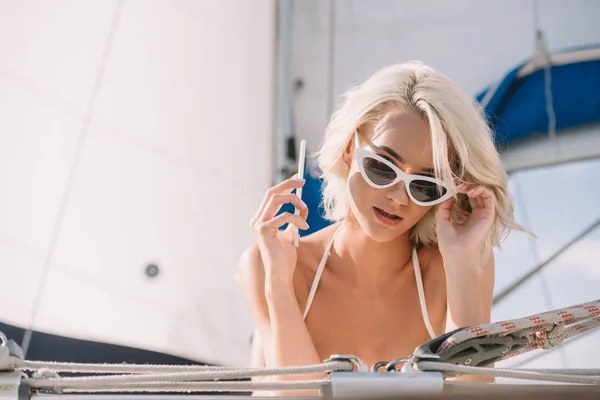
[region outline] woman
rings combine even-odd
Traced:
[[[494,145],[491,132],[473,98],[448,78],[418,61],[383,68],[361,85],[349,91],[328,125],[318,157],[324,180],[323,194],[326,217],[336,222],[327,228],[302,238],[298,248],[294,247],[292,226],[307,230],[307,208],[291,191],[304,185],[302,179],[289,179],[269,189],[251,224],[259,242],[247,250],[240,260],[240,276],[257,324],[253,346],[253,365],[270,367],[317,364],[335,354],[355,354],[367,364],[409,356],[418,345],[455,328],[489,323],[494,281],[494,261],[492,247],[498,245],[509,229],[520,228],[513,220],[513,210],[507,191],[507,178]],[[276,214],[282,205],[289,202],[301,210],[300,215]],[[285,231],[278,230],[286,223],[290,224]]]

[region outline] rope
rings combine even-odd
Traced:
[[[543,330],[538,327],[523,330],[519,334],[523,336],[527,336],[530,341],[525,347],[507,354],[502,360],[508,358],[528,352],[532,350],[539,349],[549,350],[557,346],[567,339],[583,333],[600,326],[600,317],[596,317],[578,324],[564,328],[564,324],[546,325]]]
[[[326,373],[336,371],[351,371],[355,368],[350,362],[338,361],[333,361],[315,365],[295,367],[267,368],[253,368],[190,372],[159,374],[125,375],[70,377],[52,377],[47,374],[40,374],[40,378],[32,378],[24,380],[32,387],[38,388],[49,387],[94,388],[118,385],[134,385],[138,383],[152,383],[166,381],[177,383],[181,381],[205,381],[250,378],[260,376],[288,375]]]
[[[525,371],[545,373],[552,374],[577,375],[596,376],[600,376],[600,369],[531,369],[525,368],[523,369],[519,369],[519,371]]]
[[[528,370],[515,370],[494,368],[474,367],[444,363],[427,361],[421,361],[416,363],[416,367],[420,370],[425,371],[434,371],[473,375],[480,375],[496,377],[512,378],[530,380],[554,382],[600,385],[600,376],[576,375],[570,374],[550,373]]]
[[[115,373],[148,374],[154,373],[165,374],[172,374],[180,372],[215,372],[248,371],[272,371],[274,375],[280,372],[287,374],[323,373],[335,371],[350,371],[354,368],[352,362],[336,361],[330,361],[320,364],[306,366],[273,368],[268,369],[264,368],[243,368],[212,366],[190,365],[155,365],[149,364],[145,365],[125,364],[97,364],[75,363],[45,362],[39,361],[24,361],[23,365],[19,365],[20,369],[29,371],[47,369],[60,372],[89,373]]]
[[[299,390],[320,390],[331,381],[327,379],[322,380],[300,381],[278,382],[196,382],[171,384],[167,382],[162,383],[150,383],[142,385],[125,385],[106,387],[76,388],[64,388],[61,392],[68,393],[121,392],[205,392],[239,392],[262,391]]]
[[[526,358],[521,358],[520,360],[516,360],[511,364],[510,368],[517,369],[521,369],[520,367],[536,360],[543,356],[548,354],[549,352],[553,352],[562,348],[556,346],[555,348],[547,350],[544,352],[538,352]],[[594,330],[592,330],[579,335],[573,337],[569,339],[569,344],[572,345],[576,342],[587,337]]]
[[[116,364],[94,364],[24,361],[15,368],[26,370],[37,370],[33,377],[23,380],[33,388],[48,388],[77,391],[157,391],[218,391],[279,390],[283,386],[289,388],[310,389],[329,381],[253,382],[212,382],[216,380],[230,380],[263,376],[309,374],[322,374],[337,371],[354,371],[355,367],[351,360],[334,360],[314,365],[271,368],[244,368],[186,365],[138,365]],[[528,345],[505,355],[503,359],[535,349],[550,349],[560,344],[566,339],[600,326],[600,299],[590,302],[514,320],[481,325],[460,330],[445,340],[435,352],[439,354],[463,342],[480,337],[499,337],[510,336],[528,339]],[[438,362],[417,360],[413,364],[423,370],[547,381],[566,383],[578,383],[600,385],[600,370],[514,370],[476,367]],[[83,373],[115,373],[119,375],[60,377],[56,371]]]
[[[553,104],[552,81],[551,69],[552,67],[550,57],[542,32],[540,31],[537,38],[539,49],[543,54],[545,59],[544,70],[544,88],[546,104],[546,110],[548,118],[548,133],[551,140],[556,140],[556,116]]]
[[[439,354],[461,343],[477,337],[501,337],[510,335],[514,337],[526,337],[529,343],[525,347],[507,354],[504,359],[538,348],[549,349],[561,343],[564,339],[569,338],[600,326],[600,299],[590,302],[514,320],[510,320],[475,326],[461,330],[445,340],[435,352]]]
[[[19,365],[19,369],[31,371],[46,369],[62,372],[85,373],[128,373],[132,374],[153,373],[167,373],[180,372],[203,371],[222,371],[236,369],[232,367],[207,366],[201,365],[163,365],[147,364],[143,365],[127,364],[104,364],[72,363],[41,361],[26,361]]]

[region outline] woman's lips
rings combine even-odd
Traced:
[[[402,218],[388,211],[375,207],[374,208],[375,214],[378,220],[387,226],[395,226],[399,224],[402,220]]]

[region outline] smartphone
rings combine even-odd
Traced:
[[[297,177],[300,179],[304,178],[305,172],[306,147],[306,140],[302,140],[300,144],[300,149],[298,163],[298,168]],[[299,229],[296,225],[294,228],[294,246],[297,247],[299,246]],[[298,188],[296,191],[296,195],[302,200],[302,188]],[[299,215],[301,211],[297,208],[295,208],[295,215]]]

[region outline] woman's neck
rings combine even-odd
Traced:
[[[381,243],[374,240],[368,236],[356,221],[345,220],[334,242],[330,257],[332,270],[338,273],[358,288],[362,288],[366,290],[380,288],[387,283],[409,264],[412,254],[413,245],[410,239],[410,231],[389,242]]]

